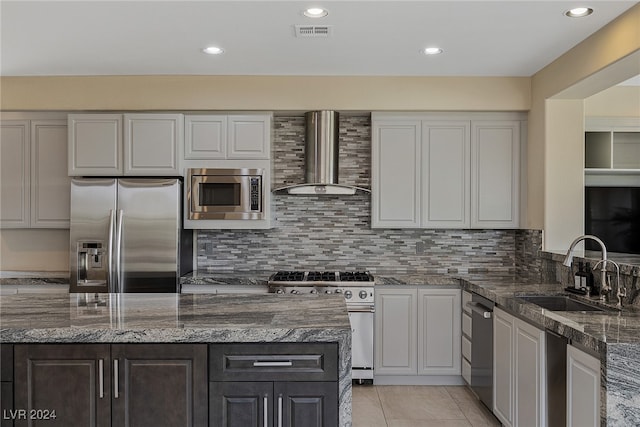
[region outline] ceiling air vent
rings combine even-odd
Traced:
[[[332,30],[332,26],[304,25],[295,25],[295,33],[296,37],[303,37],[307,38],[312,37],[330,37]]]

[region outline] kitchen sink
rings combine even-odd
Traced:
[[[552,296],[538,296],[528,295],[526,296],[518,296],[517,298],[531,303],[552,311],[567,311],[571,312],[578,311],[597,311],[602,312],[609,311],[605,308],[593,305],[565,296],[560,295]]]

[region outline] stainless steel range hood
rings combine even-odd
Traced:
[[[353,195],[358,190],[371,193],[369,189],[359,187],[339,184],[338,180],[339,170],[339,113],[331,110],[315,111],[305,113],[306,130],[305,135],[305,183],[297,184],[279,188],[274,191],[285,191],[289,194],[306,195]]]

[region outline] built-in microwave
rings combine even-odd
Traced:
[[[257,220],[266,218],[263,203],[264,185],[264,169],[188,169],[187,195],[188,211],[188,218],[192,220]]]

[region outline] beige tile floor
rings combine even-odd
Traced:
[[[455,427],[500,426],[499,422],[477,399],[466,386],[362,386],[354,385],[353,390],[353,427]]]

